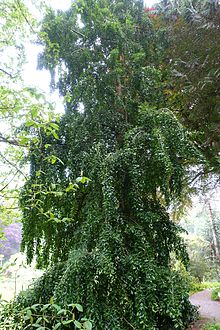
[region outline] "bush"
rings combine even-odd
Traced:
[[[217,287],[219,288],[214,288],[216,289],[212,290],[211,295],[211,299],[215,301],[220,301],[220,287]]]
[[[215,323],[217,324],[211,323],[209,324],[208,324],[204,326],[204,330],[220,330],[220,323]]]
[[[208,289],[215,288],[220,286],[220,283],[218,282],[199,282],[196,278],[190,277],[189,276],[190,290],[190,295],[203,290]]]

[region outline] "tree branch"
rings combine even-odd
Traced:
[[[22,9],[22,8],[21,4],[19,0],[17,0],[17,3],[20,10],[21,14],[30,28],[33,33],[36,34],[37,33],[33,28],[33,27],[24,13]]]
[[[190,186],[194,181],[195,181],[201,176],[205,174],[204,171],[202,171],[202,170],[198,172],[195,176],[189,183]]]
[[[0,189],[0,193],[9,186],[9,184],[13,181],[16,176],[18,172],[19,171],[17,171],[12,178],[4,187]]]
[[[13,75],[1,68],[0,67],[0,71],[7,75],[11,78],[14,78]]]
[[[84,39],[85,35],[84,36],[81,32],[74,30],[76,29],[71,28],[73,29],[71,31],[75,33],[81,37],[83,37]]]
[[[0,157],[2,157],[6,163],[7,163],[11,166],[16,169],[16,174],[19,173],[25,177],[26,180],[27,178],[27,176],[14,164],[9,160],[0,152]]]
[[[18,141],[14,139],[12,140],[3,136],[1,132],[0,135],[0,142],[2,142],[10,144],[16,146],[24,147],[28,147],[28,145],[24,145],[19,143]]]

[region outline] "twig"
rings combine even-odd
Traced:
[[[84,38],[86,36],[84,35],[80,32],[75,30],[75,29],[72,28],[72,32],[73,32],[80,36]]]
[[[189,183],[190,186],[199,176],[206,174],[202,171],[199,171],[196,175]]]
[[[36,34],[37,33],[33,28],[33,27],[24,13],[22,9],[21,4],[19,0],[17,0],[17,3],[21,13],[23,17],[33,33]]]
[[[137,330],[132,324],[123,317],[123,321],[124,319],[125,321],[128,325],[130,325],[131,328],[135,330]]]
[[[10,77],[10,78],[14,78],[13,75],[1,68],[0,67],[0,71],[4,73]]]
[[[15,139],[11,140],[10,139],[3,136],[1,132],[0,135],[0,142],[8,143],[15,146],[26,147],[28,147],[28,145],[25,145],[21,144],[16,140]]]
[[[0,156],[4,159],[4,161],[14,168],[15,168],[17,172],[16,173],[16,174],[19,173],[25,177],[27,180],[27,176],[14,164],[9,160],[0,152]]]
[[[8,187],[11,182],[13,181],[16,176],[18,172],[16,172],[12,178],[4,187],[0,189],[0,193],[1,192]]]

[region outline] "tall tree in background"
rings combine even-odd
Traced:
[[[179,198],[189,176],[188,167],[197,161],[198,155],[175,116],[167,109],[164,88],[165,75],[163,71],[164,52],[166,45],[164,30],[159,28],[160,18],[150,16],[144,12],[143,1],[126,0],[119,2],[108,0],[78,0],[67,13],[50,11],[44,20],[41,36],[45,48],[40,58],[40,66],[49,69],[52,75],[52,85],[58,87],[66,102],[66,111],[60,123],[59,140],[41,132],[41,147],[31,149],[31,174],[21,194],[21,204],[23,211],[23,247],[30,261],[36,253],[40,267],[52,265],[56,271],[45,275],[46,286],[35,292],[34,300],[42,296],[46,303],[51,295],[59,303],[81,302],[85,308],[86,316],[92,319],[97,329],[184,329],[189,321],[191,311],[186,289],[180,275],[171,269],[171,253],[187,265],[187,255],[180,235],[181,229],[170,221],[166,210],[174,200]]]
[[[219,27],[220,17],[220,8],[219,1],[196,1],[186,0],[184,1],[162,1],[161,6],[163,15],[165,15],[166,24],[169,28],[169,43],[170,41],[169,61],[172,72],[172,78],[167,91],[171,105],[170,106],[176,113],[185,126],[191,130],[192,134],[192,138],[205,156],[207,161],[207,166],[205,173],[215,173],[219,174],[220,169],[219,164],[220,140],[220,101],[219,97],[220,75],[219,71],[220,57],[219,47],[220,41]],[[204,174],[202,170],[199,174]]]

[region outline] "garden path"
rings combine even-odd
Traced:
[[[200,292],[193,294],[190,298],[190,300],[192,304],[199,307],[199,312],[202,319],[190,328],[194,330],[202,329],[202,325],[205,323],[210,322],[220,322],[220,302],[214,301],[211,300],[210,296],[211,290],[207,289]]]

